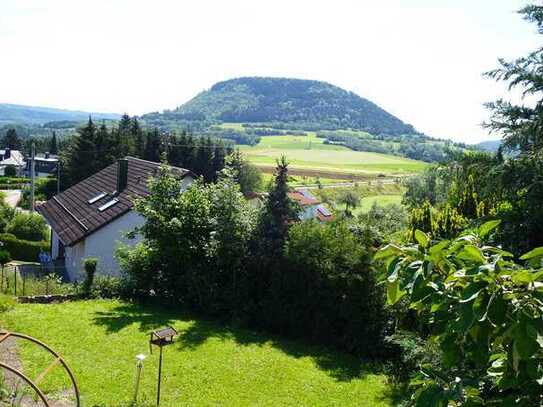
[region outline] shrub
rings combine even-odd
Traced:
[[[92,285],[91,292],[91,296],[94,298],[121,298],[123,289],[122,282],[119,278],[105,276],[97,276],[94,280]]]
[[[92,257],[84,259],[85,279],[83,285],[83,290],[85,294],[90,294],[92,289],[98,260]]]
[[[441,357],[439,348],[434,342],[423,339],[411,332],[405,331],[399,331],[385,339],[387,350],[388,361],[385,367],[389,377],[394,383],[407,383],[418,371],[420,365],[432,365],[436,370],[440,369]]]
[[[543,305],[540,291],[543,286],[543,247],[536,248],[520,257],[526,264],[517,264],[512,260],[513,255],[500,248],[487,245],[485,241],[500,221],[490,221],[482,225],[472,234],[464,233],[455,240],[431,241],[428,235],[418,230],[414,231],[417,244],[407,246],[387,245],[376,254],[375,258],[386,260],[388,275],[386,282],[388,303],[393,304],[405,297],[427,327],[431,338],[439,345],[442,352],[442,368],[422,364],[415,396],[418,405],[426,405],[432,399],[433,405],[492,406],[539,406],[543,400],[541,375],[543,371]]]
[[[4,267],[3,266],[11,261],[11,257],[8,251],[0,249],[0,266]]]
[[[7,226],[11,221],[15,215],[16,211],[14,208],[12,208],[3,202],[1,195],[0,198],[0,233],[4,233]]]
[[[39,259],[39,253],[42,251],[46,252],[49,251],[49,242],[45,241],[38,242],[19,239],[15,236],[11,234],[3,233],[5,234],[0,234],[0,241],[4,243],[4,248],[14,260],[37,262]]]
[[[6,232],[14,235],[20,239],[32,241],[42,241],[47,239],[47,227],[43,217],[35,213],[17,213],[7,226],[6,228]]]
[[[10,296],[0,293],[0,314],[9,310],[13,308],[16,304],[16,302],[14,298]]]
[[[283,304],[273,304],[275,313],[285,319],[281,323],[290,333],[333,345],[353,353],[375,356],[382,354],[382,342],[386,320],[383,290],[377,285],[375,273],[370,264],[371,256],[369,252],[343,222],[323,225],[314,222],[304,222],[292,226],[286,248],[287,269],[283,273]]]
[[[15,166],[13,165],[7,165],[4,170],[4,175],[7,177],[14,177],[17,175],[17,171]]]

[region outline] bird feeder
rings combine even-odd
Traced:
[[[177,335],[177,331],[172,327],[165,327],[151,332],[149,342],[150,352],[152,355],[152,349],[153,345],[158,346],[160,350],[159,355],[159,368],[158,372],[157,395],[157,407],[159,406],[160,400],[161,383],[162,375],[162,369],[163,347],[174,343],[175,336]]]

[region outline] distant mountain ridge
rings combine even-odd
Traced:
[[[502,141],[500,140],[486,140],[488,141],[483,141],[476,144],[475,145],[481,149],[492,152],[496,152],[502,143]]]
[[[299,79],[264,77],[242,77],[216,83],[208,90],[202,92],[186,103],[173,110],[168,110],[161,113],[151,113],[143,116],[144,120],[153,124],[172,122],[209,121],[247,123],[270,123],[277,127],[318,130],[351,129],[362,130],[375,135],[384,134],[393,135],[416,134],[415,129],[370,101],[353,93],[325,82]]]
[[[95,119],[107,119],[116,120],[120,118],[120,114],[87,112],[45,107],[30,106],[13,104],[0,104],[0,125],[5,124],[21,124],[25,123],[34,124],[41,124],[54,121],[79,121],[86,120],[90,115]]]

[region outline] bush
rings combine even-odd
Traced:
[[[342,222],[328,225],[322,225],[315,222],[304,222],[291,226],[286,251],[287,269],[283,274],[283,304],[273,304],[274,312],[285,320],[281,322],[290,333],[333,345],[353,353],[375,356],[381,356],[385,324],[387,319],[384,308],[384,292],[377,284],[375,272],[370,265],[371,257],[370,253]]]
[[[15,166],[13,165],[7,165],[4,170],[4,175],[7,177],[14,177],[17,175],[17,171]]]
[[[43,217],[35,213],[17,213],[7,226],[5,231],[16,236],[19,239],[33,241],[43,241],[47,239],[47,226]]]
[[[15,236],[11,234],[3,233],[5,234],[0,234],[0,241],[4,243],[4,248],[14,260],[37,262],[39,259],[39,254],[41,251],[48,252],[50,243],[47,241],[42,241],[38,242],[19,239]]]
[[[0,266],[3,266],[11,261],[11,257],[8,251],[0,249]]]
[[[13,208],[4,203],[0,195],[0,233],[4,233],[7,226],[11,221],[15,215],[17,211]]]
[[[440,370],[441,353],[439,347],[433,342],[421,338],[414,333],[405,331],[405,332],[400,331],[390,336],[386,337],[385,341],[389,360],[385,367],[389,377],[394,383],[406,383],[410,381],[419,370],[419,366],[429,364]]]
[[[10,296],[0,293],[0,314],[4,312],[8,311],[13,308],[16,304],[16,302],[14,298]]]
[[[123,287],[122,280],[118,278],[106,276],[97,276],[94,280],[92,285],[91,292],[91,296],[94,298],[102,298],[106,299],[115,298],[120,298],[122,295]]]
[[[83,285],[83,292],[87,295],[91,293],[91,290],[93,286],[94,278],[97,266],[97,258],[84,258],[85,279]]]

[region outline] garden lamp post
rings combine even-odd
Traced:
[[[146,357],[144,354],[139,354],[137,355],[136,356],[136,379],[135,386],[134,401],[134,405],[137,401],[138,394],[141,376],[141,372],[143,367],[143,362]]]
[[[150,352],[152,355],[152,345],[158,346],[160,350],[159,357],[158,381],[157,386],[157,407],[159,406],[160,402],[161,381],[162,377],[162,369],[163,347],[174,343],[174,338],[177,334],[177,331],[172,327],[166,327],[151,332],[149,345],[150,347]]]

